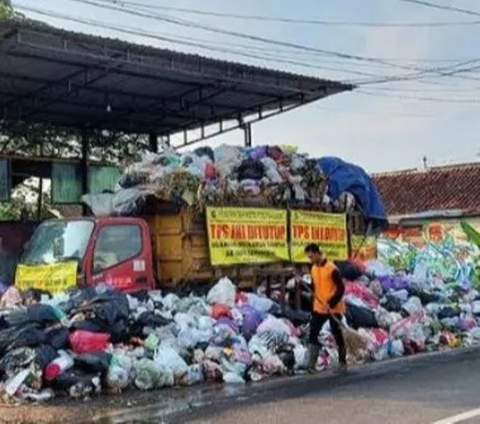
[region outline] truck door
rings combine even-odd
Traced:
[[[86,279],[94,285],[104,283],[122,291],[136,291],[153,288],[154,284],[152,257],[149,232],[147,225],[139,220],[130,222],[112,220],[104,222],[97,226],[93,242],[93,248],[89,257],[91,263],[87,267],[87,272],[91,277]]]

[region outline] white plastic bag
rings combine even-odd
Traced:
[[[155,353],[154,361],[157,364],[164,367],[172,372],[176,378],[180,378],[188,372],[188,366],[184,360],[180,356],[172,347],[166,346],[162,343]]]
[[[197,364],[198,365],[193,365],[189,367],[188,371],[183,377],[180,382],[181,385],[188,386],[192,386],[198,384],[203,383],[205,379],[203,373],[202,366]]]
[[[221,178],[225,178],[229,176],[234,172],[236,168],[240,167],[242,160],[242,153],[240,149],[234,146],[222,145],[214,149],[215,165],[217,172]]]
[[[271,183],[278,184],[282,183],[283,179],[280,174],[278,170],[277,164],[273,159],[269,157],[266,157],[262,159],[261,160],[265,168],[267,178],[269,179]]]
[[[223,375],[223,379],[224,383],[229,384],[245,384],[245,380],[239,375],[235,373],[231,372],[229,372]]]
[[[207,298],[207,302],[212,305],[215,304],[220,304],[228,306],[231,308],[233,308],[235,304],[236,288],[229,278],[223,277],[225,278],[220,279],[218,283],[208,292]]]
[[[257,330],[257,335],[260,335],[265,332],[269,332],[277,334],[283,334],[288,337],[292,337],[292,331],[290,327],[283,321],[272,316],[268,316],[259,326]]]
[[[408,299],[408,301],[403,305],[403,309],[410,315],[412,315],[417,312],[423,309],[423,307],[421,301],[418,297],[412,297]]]
[[[305,369],[308,363],[308,349],[304,346],[300,344],[294,348],[295,366],[296,369]]]
[[[274,302],[270,299],[266,297],[261,297],[257,295],[253,294],[248,294],[248,304],[254,309],[260,312],[265,313],[269,311],[270,311],[274,304]]]

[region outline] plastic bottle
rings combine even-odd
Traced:
[[[44,374],[45,380],[49,381],[53,380],[65,371],[73,367],[74,363],[74,358],[63,351],[58,358],[53,361],[45,368]]]

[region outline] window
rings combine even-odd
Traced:
[[[142,248],[142,239],[140,226],[131,224],[133,225],[113,225],[102,228],[99,233],[96,244],[94,254],[94,263],[93,270],[95,274],[99,273],[107,269],[126,261],[134,257],[140,253]]]
[[[94,228],[94,222],[87,220],[65,221],[60,220],[43,222],[36,230],[23,256],[22,263],[28,265],[50,264],[70,260],[74,260],[83,261],[84,256]]]

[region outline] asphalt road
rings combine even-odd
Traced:
[[[207,405],[191,408],[190,412],[181,414],[162,421],[167,423],[216,424],[246,424],[290,424],[296,422],[303,424],[370,424],[374,423],[395,424],[453,424],[459,422],[466,424],[480,423],[480,351],[473,351],[426,357],[372,365],[353,370],[346,375],[323,375],[285,380],[269,385],[228,389],[236,391],[225,397],[219,395]],[[150,421],[155,415],[135,416],[140,421]],[[465,413],[464,417],[457,415]]]

